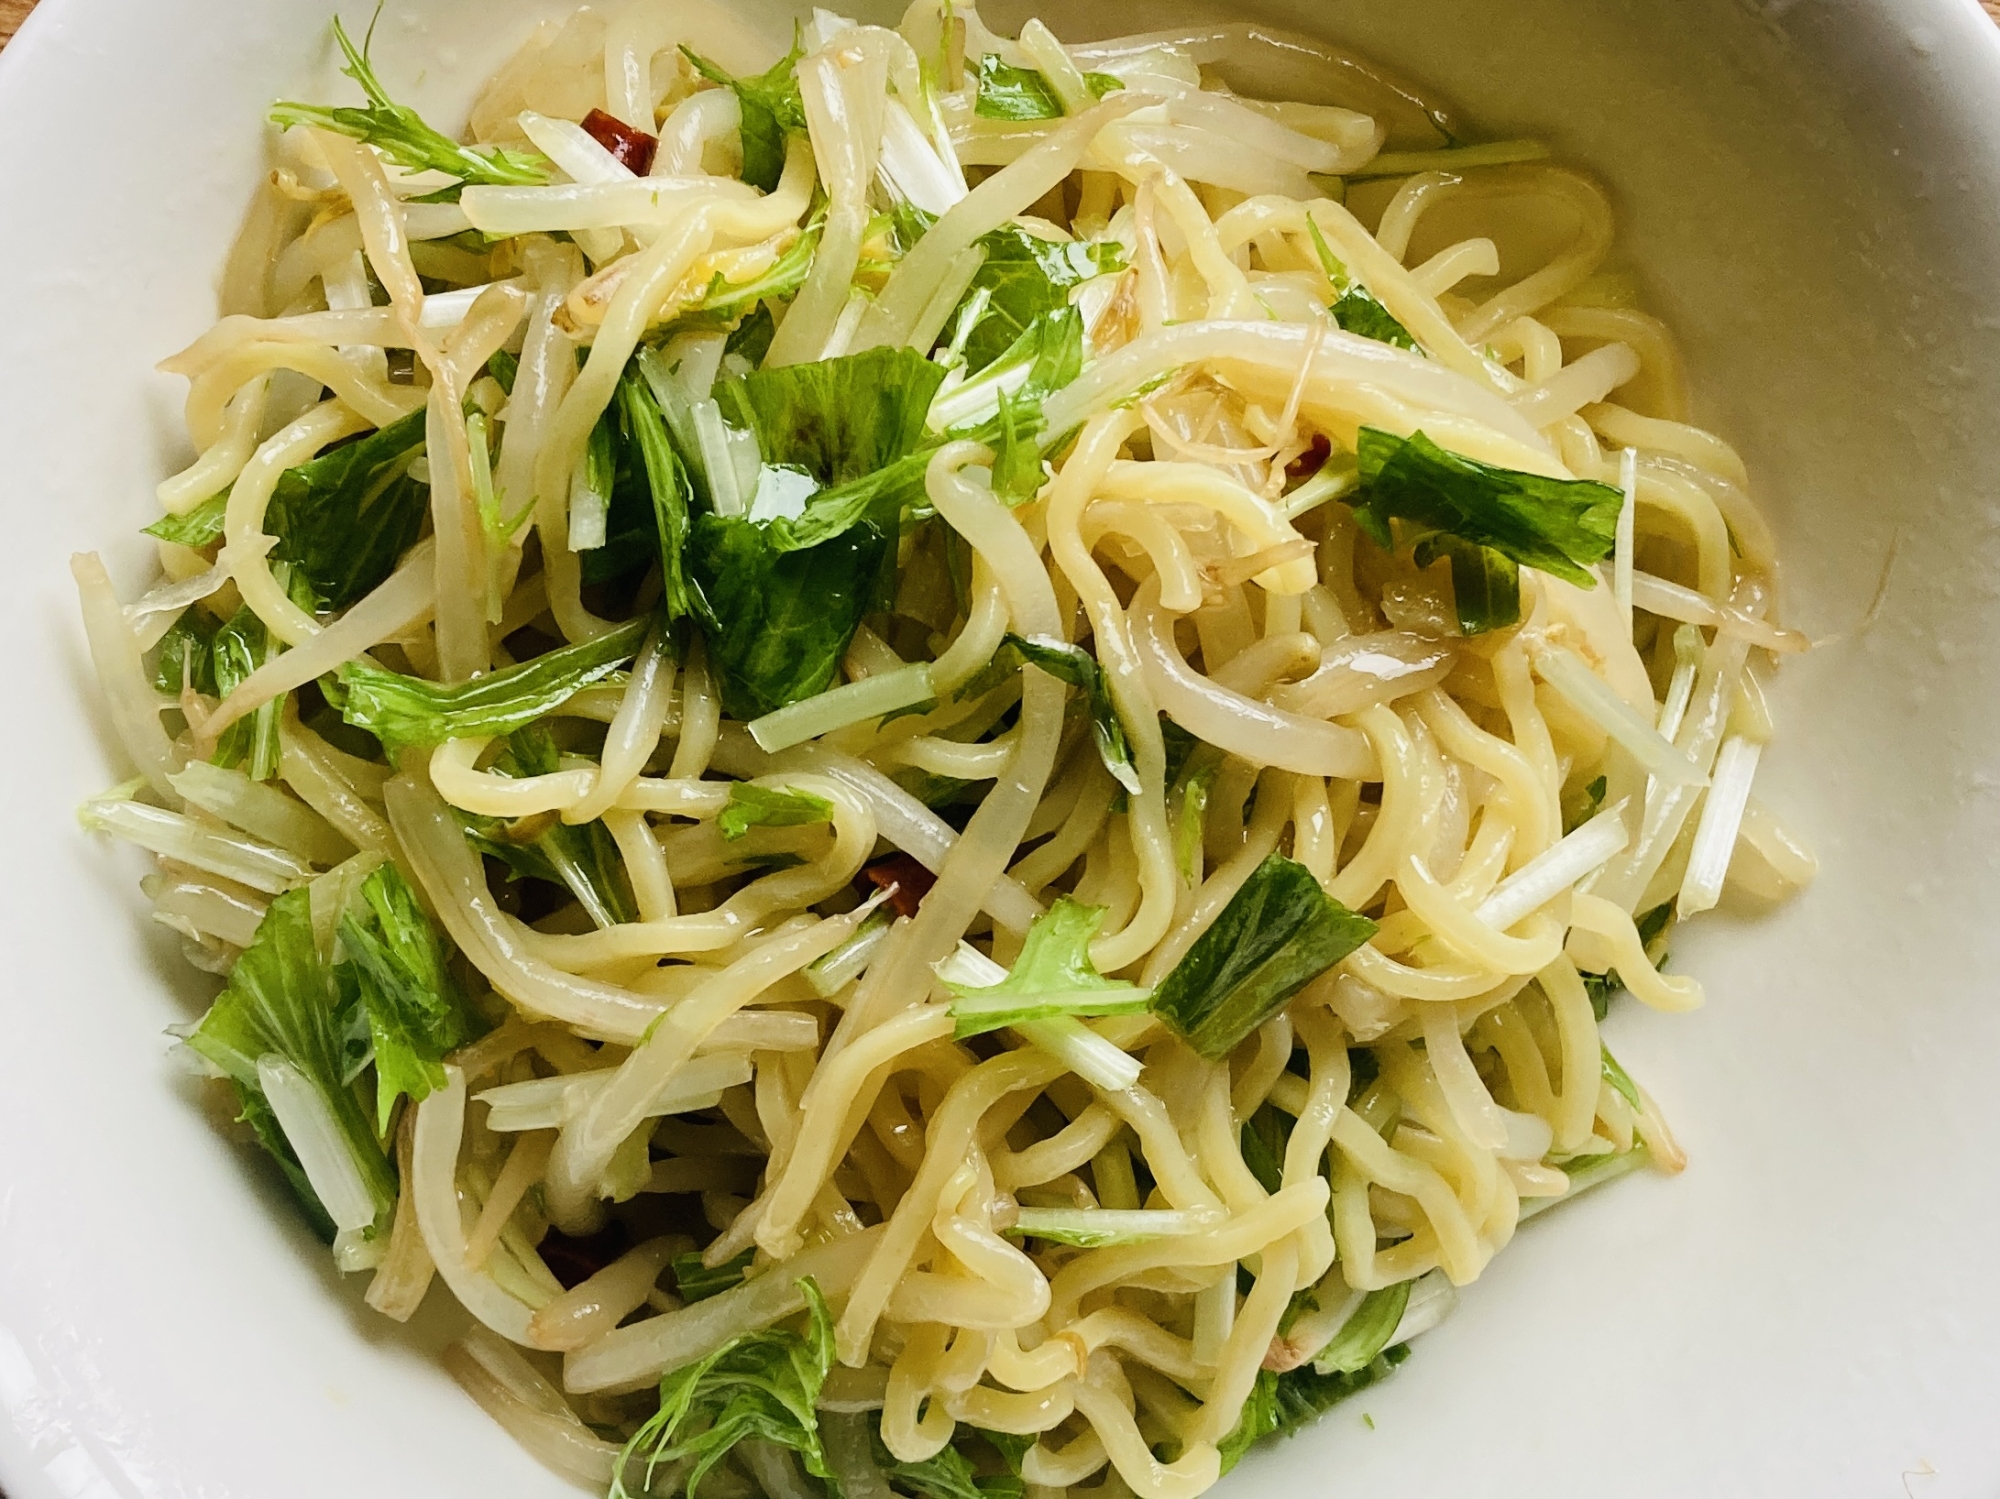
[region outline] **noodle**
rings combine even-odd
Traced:
[[[1416,89],[1319,42],[1234,24],[1067,47],[1039,21],[1001,38],[963,1],[916,0],[896,30],[813,12],[797,47],[710,0],[637,0],[544,27],[485,89],[466,145],[402,115],[283,106],[285,162],[230,265],[231,314],[174,358],[197,458],[159,487],[161,580],[124,606],[94,553],[72,564],[110,724],[139,778],[86,804],[84,822],[149,850],[151,915],[230,985],[186,1043],[223,1074],[345,1270],[371,1268],[370,1307],[408,1321],[439,1280],[474,1324],[443,1362],[474,1400],[549,1468],[619,1496],[684,1490],[873,1499],[1013,1471],[1035,1499],[1196,1499],[1253,1439],[1385,1377],[1533,1214],[1637,1163],[1686,1164],[1660,1109],[1604,1046],[1616,995],[1677,1013],[1708,990],[1659,966],[1673,925],[1735,889],[1768,900],[1804,887],[1817,866],[1769,805],[1769,673],[1807,643],[1777,619],[1777,550],[1736,449],[1689,422],[1688,372],[1664,323],[1599,295],[1616,228],[1604,191],[1530,141],[1476,146]],[[704,1400],[763,1390],[749,1439]]]

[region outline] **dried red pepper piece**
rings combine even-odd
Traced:
[[[916,915],[921,902],[936,882],[935,875],[907,853],[898,853],[866,866],[862,872],[864,877],[879,889],[888,892],[888,903],[900,916],[911,917]]]
[[[658,145],[656,137],[627,124],[602,110],[593,108],[581,122],[582,128],[617,160],[637,176],[646,176],[650,172]]]
[[[1314,434],[1308,449],[1287,466],[1287,478],[1295,482],[1302,481],[1317,473],[1331,455],[1332,449],[1329,439],[1322,434]]]

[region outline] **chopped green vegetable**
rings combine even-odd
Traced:
[[[909,349],[880,349],[854,356],[752,373],[721,385],[718,403],[755,436],[767,469],[797,469],[829,488],[809,499],[798,519],[700,515],[693,528],[687,564],[698,591],[697,609],[730,716],[751,720],[827,689],[865,611],[889,591],[897,518],[910,483],[921,493],[921,460],[907,473],[903,467],[924,439],[924,418],[943,373]]]
[[[609,1499],[633,1499],[624,1482],[627,1466],[644,1457],[642,1493],[651,1488],[654,1471],[663,1463],[693,1459],[685,1483],[687,1499],[697,1499],[701,1481],[739,1442],[754,1438],[795,1451],[807,1472],[823,1481],[831,1478],[817,1426],[816,1405],[834,1356],[832,1319],[817,1284],[807,1277],[799,1282],[807,1303],[807,1326],[803,1333],[777,1328],[742,1335],[702,1360],[667,1373],[660,1382],[660,1408],[621,1449]]]
[[[1008,446],[997,411],[1003,392],[1012,390],[1011,437],[1020,444],[1035,438],[1036,458],[1054,449],[1065,434],[1047,437],[1039,408],[1045,397],[1077,377],[1083,361],[1081,316],[1071,307],[1038,318],[1007,354],[978,377],[935,399],[929,410],[932,420],[945,419],[950,429],[942,435],[925,432],[917,448],[853,479],[833,484],[812,497],[797,520],[774,519],[767,528],[776,550],[791,551],[817,545],[868,519],[885,526],[906,507],[923,500],[926,469],[938,446],[947,440],[976,440],[996,448]],[[1025,455],[1014,455],[1017,469]]]
[[[1305,866],[1274,853],[1258,867],[1155,992],[1151,1008],[1202,1056],[1217,1061],[1276,1013],[1296,991],[1370,939],[1377,929],[1375,923],[1331,899]]]
[[[998,1452],[1010,1473],[1017,1477],[1022,1476],[1022,1465],[1027,1452],[1033,1448],[1038,1440],[1036,1436],[995,1431],[982,1428],[972,1428]]]
[[[677,455],[657,396],[634,363],[624,372],[617,391],[625,433],[638,451],[651,499],[662,577],[662,605],[670,621],[686,617],[693,609],[685,562],[693,496],[687,472]],[[597,443],[593,437],[592,472],[595,476],[604,460],[596,453]],[[607,492],[615,488],[615,457],[609,464],[614,474]]]
[[[291,564],[331,609],[345,609],[383,582],[420,534],[429,510],[428,487],[410,476],[411,463],[425,451],[425,414],[421,410],[282,473],[267,505],[263,529],[277,540],[272,560]],[[168,516],[146,528],[145,534],[196,549],[208,548],[223,537],[228,495],[226,490],[181,516]]]
[[[696,608],[729,717],[747,722],[831,687],[856,628],[880,590],[878,579],[890,555],[890,536],[874,523],[861,523],[804,550],[782,550],[774,536],[778,523],[763,525],[741,518],[702,514],[695,519],[688,554],[689,571],[697,586]]]
[[[396,1100],[403,1095],[417,1103],[447,1083],[442,1058],[484,1030],[449,975],[440,939],[408,883],[393,864],[384,863],[370,874],[341,918],[334,973],[344,995],[353,994],[366,1017],[377,1077],[377,1132],[386,1135]]]
[[[768,306],[761,304],[746,315],[728,337],[725,347],[725,359],[740,359],[753,368],[762,364],[775,337],[776,321]]]
[[[153,673],[154,686],[161,692],[178,698],[185,686],[208,696],[217,695],[213,666],[212,645],[219,628],[218,622],[201,605],[192,605],[183,612],[159,643]]]
[[[1011,395],[1016,404],[1015,426],[1024,426],[1023,418],[1032,415],[1031,433],[1040,433],[1042,423],[1041,406],[1048,396],[1072,382],[1081,371],[1084,360],[1083,326],[1080,311],[1066,304],[1037,315],[1014,341],[976,376],[945,393],[932,408],[932,422],[946,430],[950,439],[973,439],[994,445],[995,412],[1003,394]],[[1041,444],[1045,453],[1057,445],[1053,440]]]
[[[996,53],[982,55],[977,64],[975,114],[982,118],[1015,121],[1060,119],[1065,112],[1042,72],[1008,65]]]
[[[967,373],[976,374],[1009,352],[1037,318],[1067,308],[1070,290],[1088,280],[1123,269],[1122,249],[1116,242],[1053,241],[1038,237],[1012,222],[981,237],[977,243],[986,256],[961,307],[983,294],[980,313],[964,336],[963,351]]]
[[[605,677],[633,658],[649,626],[648,619],[635,619],[602,636],[552,651],[519,664],[460,684],[443,684],[390,671],[364,656],[342,664],[321,686],[347,723],[375,735],[392,757],[407,747],[429,748],[450,739],[506,735],[546,715],[585,687]]]
[[[1512,561],[1496,551],[1445,532],[1424,537],[1417,545],[1412,558],[1419,567],[1428,567],[1442,556],[1450,563],[1455,613],[1461,632],[1468,636],[1511,627],[1520,621],[1518,573]]]
[[[229,490],[225,489],[181,515],[167,515],[144,529],[142,534],[197,550],[205,549],[223,538]]]
[[[216,695],[227,698],[249,675],[280,653],[282,648],[253,610],[244,606],[214,634],[210,648],[210,674]],[[228,726],[218,740],[212,762],[227,767],[241,767],[254,780],[267,781],[277,774],[281,751],[279,734],[283,699],[273,699]],[[309,614],[316,611],[318,602],[309,586],[283,562],[273,566],[274,576],[293,602]]]
[[[284,129],[304,125],[335,131],[373,146],[395,163],[413,171],[436,170],[468,183],[536,185],[549,181],[546,163],[535,153],[463,146],[429,126],[411,109],[394,103],[383,89],[369,61],[373,22],[361,48],[356,49],[336,16],[333,25],[335,38],[348,62],[343,71],[361,86],[369,101],[365,107],[325,107],[287,101],[274,105],[269,118]]]
[[[1189,734],[1184,761],[1177,770],[1173,765],[1175,741],[1169,737],[1169,806],[1177,808],[1175,835],[1176,864],[1184,880],[1191,883],[1197,878],[1211,790],[1225,758],[1219,750],[1195,740]]]
[[[511,396],[518,376],[519,361],[517,356],[502,349],[489,357],[486,370],[501,387],[504,393]]]
[[[1309,1365],[1281,1374],[1261,1369],[1235,1428],[1219,1445],[1223,1472],[1227,1473],[1258,1440],[1277,1434],[1292,1435],[1324,1414],[1331,1406],[1381,1381],[1409,1356],[1407,1344],[1386,1350],[1363,1370],[1321,1376]]]
[[[243,1101],[244,1114],[277,1159],[318,1227],[330,1229],[330,1220],[288,1144],[265,1098],[257,1067],[261,1058],[274,1054],[292,1065],[320,1096],[379,1215],[392,1208],[397,1190],[392,1166],[351,1083],[360,1065],[345,1045],[360,1017],[344,1004],[316,944],[307,888],[277,895],[231,973],[227,987],[185,1039],[186,1044],[229,1077]]]
[[[1041,423],[1031,414],[1024,415],[1017,397],[1003,391],[995,420],[996,430],[991,446],[995,456],[991,471],[993,492],[1009,505],[1022,504],[1036,497],[1048,476],[1037,437]]]
[[[265,530],[279,540],[271,556],[293,565],[334,610],[350,606],[384,581],[419,535],[429,512],[429,488],[409,476],[410,465],[425,449],[426,414],[419,410],[386,427],[286,471],[278,480],[266,512]]]
[[[873,1442],[875,1463],[896,1491],[928,1499],[1022,1499],[1026,1486],[1017,1473],[977,1476],[969,1459],[950,1443],[931,1458],[909,1464],[895,1459],[881,1442],[878,1425]]]
[[[1602,1078],[1620,1094],[1633,1109],[1638,1110],[1644,1108],[1638,1086],[1605,1046],[1600,1043]]]
[[[1407,330],[1367,288],[1356,281],[1332,250],[1315,220],[1308,214],[1307,225],[1323,270],[1334,288],[1336,299],[1329,310],[1336,325],[1344,331],[1407,350],[1420,351],[1419,346]]]
[[[991,661],[957,690],[959,699],[982,697],[1030,665],[1084,693],[1097,752],[1107,769],[1126,791],[1135,794],[1142,788],[1131,760],[1129,744],[1110,695],[1107,679],[1094,657],[1082,648],[1051,637],[1025,637],[1009,632]]]
[[[1240,1148],[1245,1165],[1268,1193],[1275,1193],[1281,1188],[1286,1150],[1293,1127],[1291,1117],[1268,1102],[1260,1106],[1240,1129]]]
[[[691,310],[724,318],[748,312],[766,299],[786,299],[794,295],[808,278],[824,228],[824,217],[816,217],[800,234],[798,238],[761,273],[743,282],[729,282],[718,271]]]
[[[1063,118],[1065,111],[1042,71],[1015,67],[1004,62],[997,54],[984,54],[977,62],[975,114],[983,118],[1013,121],[1037,121]],[[1116,75],[1100,72],[1087,72],[1082,76],[1092,97],[1100,99],[1126,86]]]
[[[635,907],[616,844],[601,819],[580,825],[566,823],[552,812],[509,821],[462,812],[456,815],[476,848],[502,861],[512,878],[538,879],[567,888],[600,929],[635,919]],[[537,722],[514,732],[491,768],[499,774],[515,777],[546,775],[560,770],[560,756],[547,726]]]
[[[716,398],[736,424],[755,433],[766,463],[802,469],[825,487],[861,480],[916,450],[925,440],[925,418],[944,373],[914,350],[899,347],[873,349],[860,354],[754,372],[720,385]]]
[[[1107,979],[1097,974],[1087,950],[1105,915],[1105,908],[1086,905],[1064,895],[1030,925],[1020,956],[1003,981],[982,987],[945,979],[946,987],[956,996],[951,1007],[957,1040],[1005,1027],[1064,1016],[1081,1017],[1131,1013],[1145,1010],[1149,991],[1124,981]]]
[[[1406,440],[1370,427],[1362,427],[1358,445],[1363,494],[1354,511],[1357,523],[1384,550],[1394,548],[1391,520],[1403,522],[1415,539],[1418,566],[1446,555],[1451,561],[1461,627],[1471,635],[1519,620],[1517,565],[1532,566],[1587,589],[1597,582],[1589,567],[1611,552],[1623,496],[1620,490],[1590,481],[1561,480],[1484,465],[1445,451],[1419,431]]]
[[[1608,778],[1601,775],[1582,787],[1580,795],[1565,799],[1563,810],[1563,823],[1565,836],[1601,812],[1608,789]]]
[[[1005,1231],[1010,1235],[1087,1248],[1099,1248],[1149,1242],[1158,1238],[1205,1231],[1214,1227],[1219,1216],[1210,1210],[1071,1208],[1045,1208],[1019,1207],[1016,1223]]]
[[[745,837],[752,827],[784,827],[812,825],[830,822],[834,806],[827,799],[802,790],[768,787],[739,782],[730,786],[729,799],[718,818],[718,827],[724,839],[732,842]]]
[[[741,1284],[754,1259],[756,1250],[748,1249],[712,1268],[705,1265],[701,1251],[691,1251],[674,1256],[671,1264],[677,1293],[684,1303],[692,1303],[710,1298]]]
[[[1410,1297],[1412,1282],[1406,1280],[1368,1293],[1327,1345],[1314,1357],[1313,1367],[1320,1372],[1354,1374],[1368,1367],[1386,1348],[1402,1319]]]
[[[700,75],[735,92],[741,105],[742,179],[749,184],[766,192],[774,190],[783,174],[788,136],[808,129],[795,69],[805,52],[797,38],[788,54],[764,74],[737,78],[684,45],[680,49]]]

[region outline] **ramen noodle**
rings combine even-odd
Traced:
[[[1603,1049],[1598,1024],[1615,997],[1682,1012],[1703,990],[1658,966],[1675,924],[1731,898],[1773,902],[1808,882],[1813,861],[1756,792],[1771,670],[1806,642],[1778,621],[1778,560],[1734,450],[1694,424],[1677,346],[1618,264],[1606,192],[1529,140],[1472,144],[1440,104],[1353,54],[1239,25],[1065,46],[1039,21],[1001,37],[967,4],[919,0],[894,29],[815,12],[791,35],[764,34],[713,0],[646,0],[545,25],[483,89],[459,140],[394,101],[338,28],[359,105],[279,104],[275,164],[224,276],[224,317],[163,368],[186,379],[194,462],[159,486],[158,581],[122,603],[95,555],[75,561],[92,659],[136,779],[87,804],[84,821],[151,851],[150,910],[225,987],[183,1047],[222,1086],[373,1309],[406,1320],[438,1280],[473,1322],[444,1361],[472,1398],[550,1468],[618,1493],[1196,1496],[1251,1447],[1383,1378],[1536,1212],[1640,1165],[1684,1165],[1660,1108]]]

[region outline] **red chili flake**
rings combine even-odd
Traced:
[[[1309,449],[1289,464],[1286,471],[1288,479],[1297,482],[1310,477],[1320,469],[1331,455],[1332,449],[1328,438],[1320,434],[1314,434]]]
[[[581,122],[582,128],[617,160],[637,176],[644,177],[650,172],[657,147],[657,137],[629,125],[602,110],[593,108]]]
[[[900,916],[911,917],[916,915],[921,901],[934,885],[937,878],[911,855],[898,853],[866,866],[863,871],[863,876],[879,889],[888,892],[888,902]]]

